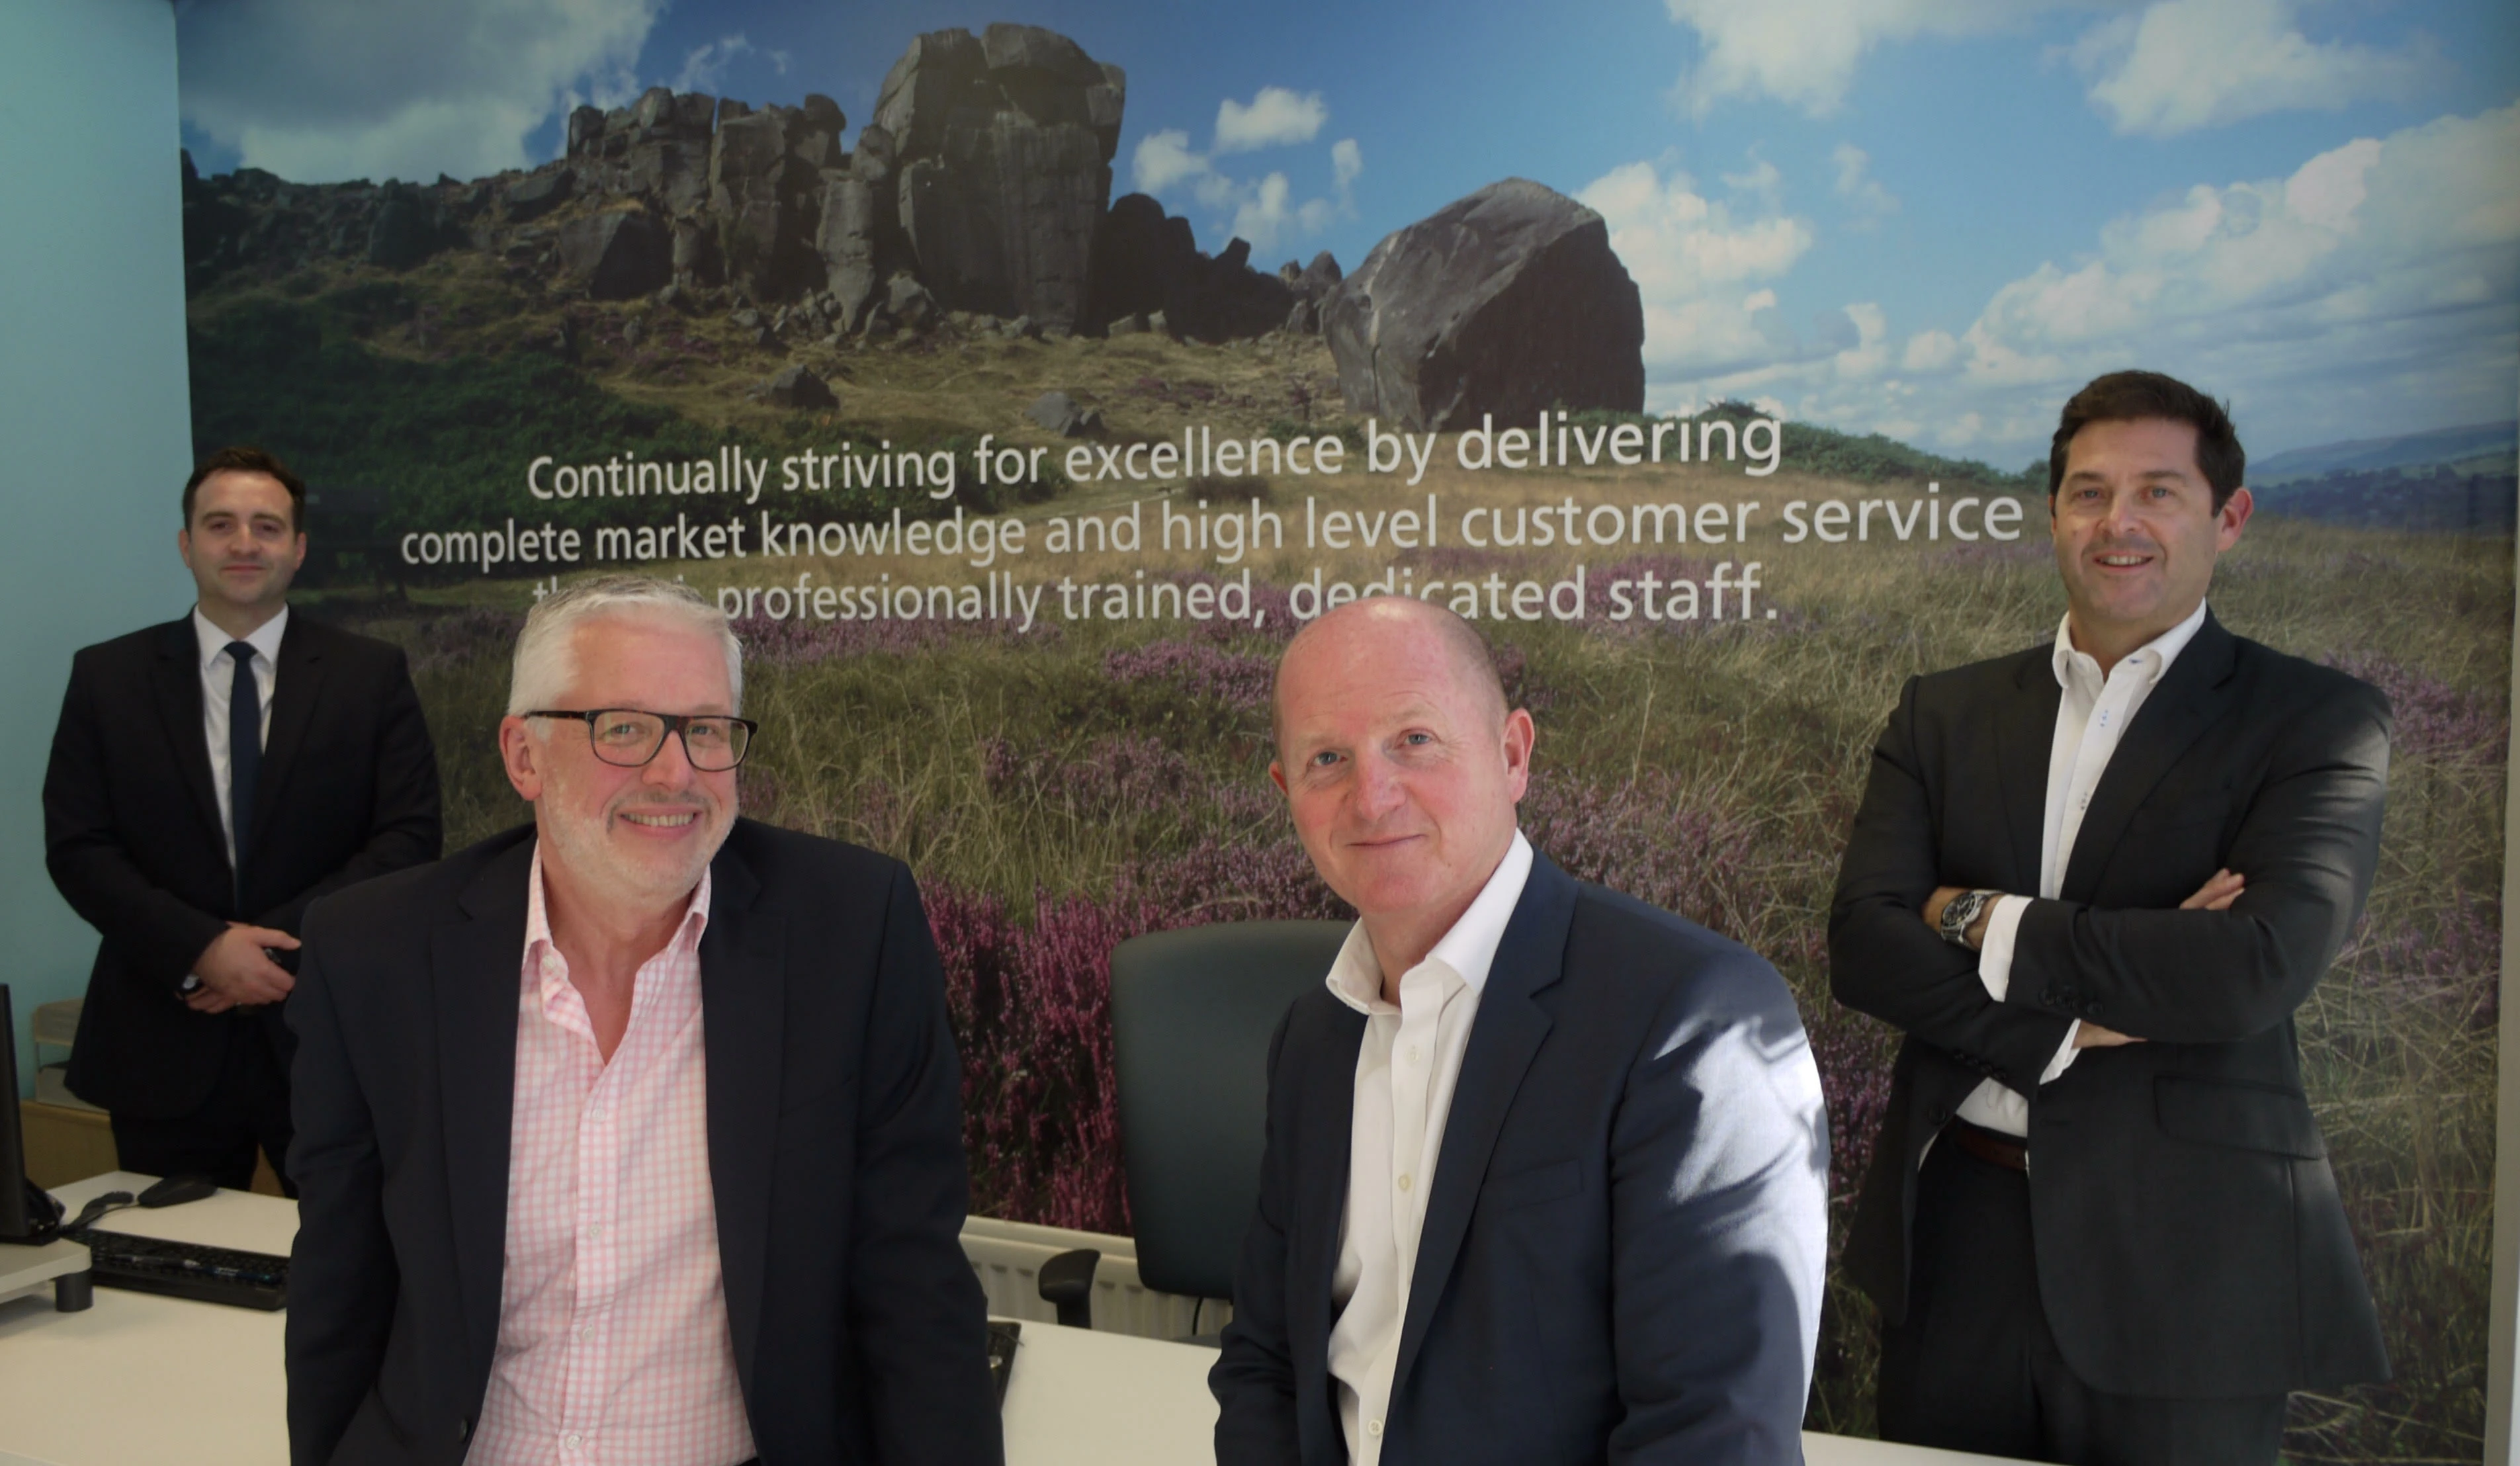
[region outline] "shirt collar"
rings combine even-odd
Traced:
[[[525,928],[525,950],[529,958],[540,947],[557,951],[550,929],[545,892],[544,867],[539,840],[537,840],[529,870],[528,899]],[[696,950],[704,933],[708,918],[712,888],[712,870],[705,867],[690,899],[685,914],[668,946]]]
[[[2121,658],[2121,664],[2133,664],[2139,670],[2148,668],[2147,686],[2157,684],[2201,628],[2208,610],[2202,601],[2183,621]],[[2072,640],[2070,611],[2060,621],[2051,657],[2054,674],[2060,687],[2071,688],[2071,674],[2078,662],[2088,664],[2096,676],[2096,659],[2077,648]]]
[[[200,647],[202,668],[206,672],[227,659],[226,646],[234,640],[209,620],[197,604],[191,618]],[[252,646],[258,656],[275,664],[290,615],[288,606],[284,603],[279,612],[243,640]]]
[[[1508,850],[1472,904],[1427,955],[1427,962],[1440,962],[1474,995],[1481,993],[1507,929],[1534,864],[1534,851],[1518,828]],[[1353,926],[1326,980],[1335,998],[1358,1012],[1391,1011],[1381,1000],[1381,972],[1362,921]]]

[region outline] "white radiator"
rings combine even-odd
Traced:
[[[1056,1322],[1056,1309],[1038,1294],[1038,1268],[1049,1259],[1066,1251],[1087,1247],[1101,1252],[1092,1303],[1092,1323],[1096,1330],[1169,1340],[1216,1334],[1231,1317],[1231,1303],[1148,1290],[1138,1275],[1133,1238],[970,1216],[961,1233],[962,1246],[981,1281],[992,1316]]]

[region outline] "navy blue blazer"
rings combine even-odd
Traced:
[[[1789,989],[1757,954],[1684,919],[1570,876],[1537,858],[1482,993],[1445,1130],[1408,1301],[1381,1452],[1389,1466],[1617,1461],[1798,1463],[1825,1254],[1826,1128],[1818,1077]],[[1348,1183],[1355,1067],[1367,1019],[1323,989],[1296,1000],[1273,1042],[1262,1195],[1238,1264],[1234,1314],[1210,1382],[1222,1407],[1216,1435],[1219,1466],[1347,1460],[1327,1347],[1337,1314],[1330,1293]]]
[[[739,820],[712,865],[712,904],[700,950],[709,1161],[733,1355],[762,1462],[909,1462],[991,1466],[1003,1458],[981,1291],[959,1244],[968,1189],[960,1134],[960,1077],[934,944],[908,868],[872,851]],[[302,1187],[286,1339],[291,1454],[295,1466],[457,1463],[465,1458],[492,1369],[501,1312],[518,995],[533,830],[529,826],[324,900],[311,911],[290,1023],[297,1035],[291,1173]]]

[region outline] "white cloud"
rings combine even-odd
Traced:
[[[1311,142],[1328,120],[1328,108],[1319,93],[1301,95],[1282,87],[1263,86],[1248,105],[1227,98],[1220,105],[1215,126],[1213,152],[1219,155]]]
[[[2100,372],[2138,365],[2173,373],[2233,402],[2245,439],[2257,451],[2507,417],[2520,387],[2520,103],[2469,117],[2452,116],[2318,153],[2282,177],[2200,185],[2102,226],[2088,252],[2043,264],[1995,289],[1964,331],[1916,330],[1888,368],[1886,319],[1877,333],[1859,306],[1847,308],[1864,338],[1851,353],[1743,358],[1730,371],[1688,381],[1663,368],[1655,384],[1719,396],[1754,384],[1791,396],[1796,415],[1865,430],[1913,422],[1918,443],[1986,456],[2006,466],[2035,456],[2064,396]]]
[[[1178,129],[1165,129],[1143,138],[1132,156],[1132,172],[1136,188],[1142,193],[1158,194],[1180,180],[1208,172],[1209,164],[1206,158],[1190,151],[1188,133]]]
[[[1220,210],[1246,197],[1256,186],[1211,170],[1196,173],[1192,192],[1201,204],[1213,210]]]
[[[1727,188],[1735,193],[1755,196],[1770,211],[1778,207],[1781,197],[1782,175],[1774,163],[1753,154],[1751,166],[1740,173],[1727,173],[1720,175]]]
[[[1867,302],[1847,305],[1843,316],[1854,328],[1856,343],[1839,351],[1832,359],[1832,368],[1842,379],[1863,380],[1877,377],[1889,362],[1886,316],[1878,304]]]
[[[1334,174],[1334,188],[1344,196],[1351,188],[1355,179],[1362,173],[1364,166],[1360,147],[1355,139],[1349,138],[1334,143],[1330,153]]]
[[[1795,106],[1814,115],[1827,114],[1842,103],[1860,60],[1878,44],[1926,36],[1958,36],[1983,32],[2017,22],[2048,0],[1665,0],[1673,21],[1696,30],[1701,59],[1677,84],[1674,98],[1696,116],[1729,99],[1772,99]]]
[[[670,84],[674,91],[716,94],[724,80],[728,69],[737,57],[756,50],[742,31],[703,44],[689,53],[678,75]]]
[[[367,178],[472,177],[529,164],[524,138],[582,96],[608,103],[625,100],[639,89],[631,70],[666,0],[441,0],[437,5],[347,6],[329,0],[224,0],[178,8],[181,107],[186,121],[237,152],[242,162],[303,183]]]
[[[1649,160],[1621,165],[1577,193],[1577,199],[1603,216],[1614,251],[1640,287],[1645,317],[1644,357],[1650,378],[1693,379],[1725,375],[1806,355],[1782,321],[1775,291],[1763,283],[1782,277],[1815,242],[1810,226],[1799,220],[1762,207],[1753,217],[1736,218],[1730,203],[1700,196],[1690,175],[1674,169],[1667,177]]]
[[[1251,243],[1257,250],[1273,247],[1281,231],[1288,222],[1289,181],[1283,172],[1272,172],[1262,179],[1238,207],[1233,223],[1233,234]]]
[[[1193,199],[1232,232],[1262,251],[1276,247],[1282,238],[1319,235],[1340,219],[1354,216],[1353,184],[1364,168],[1361,149],[1354,138],[1339,140],[1329,150],[1332,177],[1331,195],[1293,203],[1291,183],[1283,170],[1274,170],[1258,180],[1239,179],[1215,168],[1213,155],[1191,152],[1187,131],[1169,128],[1143,138],[1132,157],[1132,173],[1139,191],[1154,195],[1186,186]],[[1256,108],[1278,89],[1264,89]]]
[[[2443,71],[2435,44],[2419,35],[2396,50],[2309,39],[2295,22],[2295,0],[2159,0],[2138,16],[2120,17],[2088,32],[2070,51],[2075,67],[2093,77],[2090,96],[2120,133],[2164,137],[2274,111],[2307,109],[2336,110],[2365,98],[2410,99]]]
[[[1928,329],[1910,337],[1901,359],[1901,370],[1912,374],[1939,375],[1955,368],[1960,359],[1961,350],[1958,340],[1946,332]]]
[[[1855,228],[1868,230],[1876,227],[1882,217],[1898,209],[1899,201],[1879,181],[1868,174],[1869,156],[1866,152],[1850,143],[1841,143],[1832,151],[1831,159],[1836,169],[1835,194],[1850,203]]]

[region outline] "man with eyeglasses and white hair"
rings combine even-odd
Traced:
[[[500,742],[505,770],[534,821],[441,862],[345,891],[312,911],[291,1023],[298,1038],[292,1168],[302,1194],[286,1342],[292,1462],[728,1466],[753,1461],[998,1462],[1002,1457],[980,1288],[958,1244],[967,1201],[957,1062],[932,938],[908,868],[873,852],[737,819],[737,773],[756,725],[741,717],[741,649],[717,607],[680,584],[618,575],[583,582],[540,601],[520,634]]]

